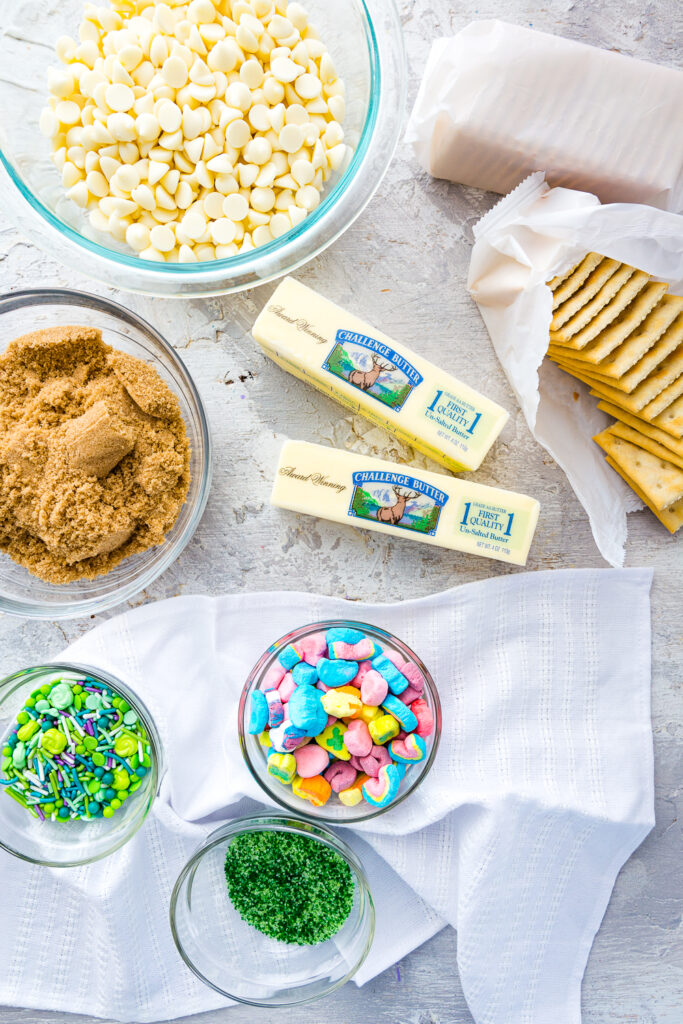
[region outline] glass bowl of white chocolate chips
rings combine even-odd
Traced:
[[[0,0],[3,30],[1,38],[0,210],[30,239],[69,266],[123,289],[167,296],[200,296],[238,291],[289,273],[322,251],[349,227],[371,198],[389,164],[402,127],[406,77],[400,18],[392,0],[111,0],[107,7],[76,0],[37,5],[34,0]]]

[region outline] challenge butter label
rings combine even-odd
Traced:
[[[402,409],[412,390],[423,382],[423,376],[411,363],[389,346],[372,337],[344,329],[336,331],[335,346],[322,364],[323,369],[396,411]]]
[[[352,473],[354,489],[348,513],[350,516],[404,529],[427,536],[435,536],[441,512],[448,500],[448,495],[432,485],[413,476],[396,472],[365,470]]]

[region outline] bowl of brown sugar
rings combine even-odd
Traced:
[[[194,533],[207,501],[211,474],[210,438],[201,399],[183,362],[164,338],[140,317],[108,299],[73,291],[48,289],[18,292],[0,297],[0,611],[34,617],[63,618],[104,611],[142,591],[177,558]]]

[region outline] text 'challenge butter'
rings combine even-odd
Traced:
[[[525,564],[539,515],[539,503],[530,497],[501,489],[306,442],[288,441],[283,444],[270,502],[282,508],[325,518],[333,521],[521,565]]]
[[[271,359],[287,371],[308,382],[346,406],[388,430],[402,440],[453,471],[477,469],[508,419],[508,413],[495,403],[348,312],[290,277],[280,284],[254,325],[253,335]]]

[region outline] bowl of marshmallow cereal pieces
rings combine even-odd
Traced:
[[[144,320],[108,299],[68,290],[39,289],[0,295],[0,611],[38,618],[58,619],[100,612],[127,600],[152,583],[179,555],[193,535],[207,501],[211,476],[210,439],[202,402],[192,380],[173,348]]]
[[[69,266],[119,288],[159,295],[194,296],[234,292],[287,274],[321,252],[351,225],[375,192],[392,157],[404,121],[406,74],[400,19],[393,0],[116,0],[102,5],[76,0],[46,5],[30,0],[0,0],[3,25],[17,27],[3,34],[1,44],[0,210],[29,238]]]
[[[51,664],[23,669],[0,681],[0,847],[25,860],[46,866],[65,867],[87,864],[107,856],[126,843],[142,825],[153,803],[162,771],[161,742],[151,714],[140,699],[119,680],[105,672],[74,664]]]
[[[377,627],[360,622],[337,620],[311,624],[293,631],[272,644],[254,667],[242,692],[238,712],[239,737],[243,755],[254,778],[270,797],[287,809],[322,820],[345,823],[369,819],[404,801],[428,773],[437,751],[441,728],[441,707],[434,681],[419,657],[398,638]]]
[[[325,826],[279,812],[266,812],[233,820],[210,834],[198,848],[180,873],[172,894],[170,914],[173,937],[181,957],[200,980],[230,999],[259,1006],[291,1006],[325,996],[351,978],[365,960],[374,936],[375,916],[373,901],[362,865],[348,844]]]

